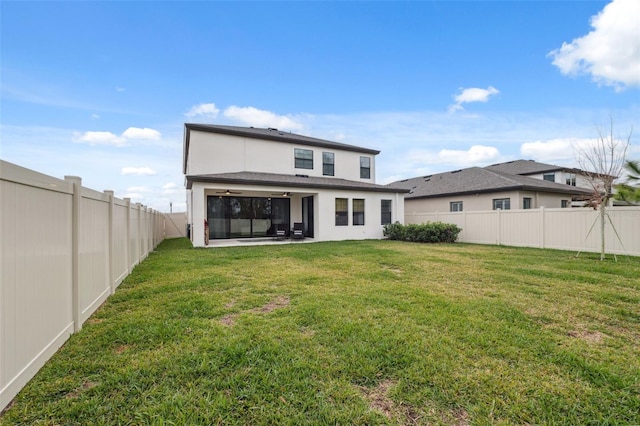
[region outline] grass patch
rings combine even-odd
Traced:
[[[185,239],[166,240],[138,266],[113,295],[24,388],[0,420],[0,424],[292,424],[346,424],[353,425],[400,424],[640,424],[640,258],[600,262],[595,255],[546,250],[470,245],[427,245],[387,241],[365,241],[207,249],[193,249]]]

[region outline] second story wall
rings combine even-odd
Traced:
[[[213,133],[191,130],[186,174],[191,175],[240,172],[245,171],[294,175],[299,174],[340,178],[355,181],[375,183],[375,155],[366,153],[284,142],[273,141],[240,136]],[[323,153],[333,153],[333,176],[327,174],[331,167],[323,167]],[[369,178],[361,178],[361,158],[368,158],[369,168]],[[301,157],[296,163],[295,152],[296,148],[301,149]],[[365,167],[368,160],[364,160]],[[310,151],[312,159],[309,158]]]

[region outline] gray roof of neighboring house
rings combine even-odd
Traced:
[[[397,185],[379,185],[365,182],[353,181],[338,178],[318,177],[303,175],[291,175],[251,172],[236,172],[234,173],[206,174],[200,175],[186,175],[187,189],[191,189],[193,182],[199,182],[223,184],[242,184],[267,186],[265,185],[296,187],[301,188],[336,189],[396,193],[408,193],[409,190]]]
[[[576,195],[590,195],[590,191],[571,186],[518,175],[494,171],[478,167],[473,167],[465,169],[408,179],[392,183],[392,185],[410,189],[410,193],[406,195],[405,199],[427,198],[480,193],[487,193],[512,190],[525,190]]]
[[[190,130],[252,138],[289,143],[331,149],[336,149],[364,153],[373,155],[377,155],[381,151],[372,149],[320,139],[287,132],[272,128],[262,128],[214,125],[191,123],[185,123],[185,128],[183,172],[186,173],[186,165],[190,140]]]
[[[484,169],[518,175],[522,175],[535,174],[565,170],[575,173],[579,173],[583,171],[573,168],[541,163],[531,160],[526,160],[520,159],[518,160],[510,161],[491,165],[484,167]]]

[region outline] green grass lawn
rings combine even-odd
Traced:
[[[129,276],[116,292],[37,374],[0,419],[0,424],[159,424],[316,425],[437,424],[640,424],[640,258],[597,261],[597,255],[558,251],[459,244],[427,245],[388,241],[338,242],[193,250],[186,239],[166,240]]]

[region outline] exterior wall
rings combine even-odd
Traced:
[[[472,211],[493,210],[493,200],[501,198],[510,198],[511,209],[523,209],[523,198],[527,197],[532,199],[532,203],[531,208],[535,209],[540,207],[561,208],[563,199],[570,203],[571,195],[524,191],[510,191],[506,192],[486,193],[474,195],[468,195],[432,198],[414,199],[405,199],[405,211],[410,212],[450,212],[450,202],[463,201],[463,211]]]
[[[591,182],[585,175],[581,174],[576,174],[576,187],[590,190],[593,189]],[[566,180],[569,178],[572,173],[567,171],[554,171],[555,183],[566,184]],[[525,176],[537,179],[543,180],[544,173],[535,174],[527,175]]]
[[[131,271],[130,265],[143,259],[163,238],[164,220],[163,215],[129,201],[114,198],[112,191],[98,192],[82,187],[80,178],[68,177],[63,181],[0,160],[0,411],[4,408],[74,331],[79,331],[83,323],[116,288]],[[134,254],[129,252],[130,247],[136,247]]]
[[[206,204],[207,196],[215,196],[217,191],[228,189],[234,191],[242,192],[241,196],[252,197],[268,197],[275,193],[286,191],[292,193],[290,200],[290,217],[291,223],[302,221],[302,197],[314,196],[314,241],[333,241],[353,239],[379,239],[383,237],[382,231],[383,227],[380,223],[381,213],[381,199],[392,200],[392,222],[398,221],[402,223],[404,219],[404,194],[352,191],[340,191],[325,189],[310,189],[273,186],[239,185],[227,185],[223,188],[213,188],[210,184],[194,182],[191,191],[192,206],[191,213],[193,221],[191,227],[192,231],[191,240],[195,247],[205,247],[204,234],[204,222],[206,218]],[[335,198],[347,198],[349,209],[349,226],[335,226]],[[352,202],[354,198],[365,200],[365,226],[352,226]]]
[[[323,176],[322,157],[322,152],[331,152],[335,154],[334,161],[334,177],[363,182],[375,183],[375,155],[363,153],[302,145],[237,136],[220,134],[191,130],[186,174],[191,175],[218,173],[229,173],[245,171],[294,175],[299,174],[305,174],[311,176]],[[295,168],[294,148],[313,150],[313,169],[303,169]],[[360,179],[360,156],[365,156],[371,158],[371,179]]]
[[[528,210],[441,212],[406,212],[404,221],[409,224],[439,221],[456,224],[462,229],[458,239],[459,242],[521,246],[578,251],[599,252],[601,239],[599,221],[599,211],[589,208],[541,208]],[[607,207],[608,218],[605,224],[605,245],[607,253],[640,256],[640,207]]]

